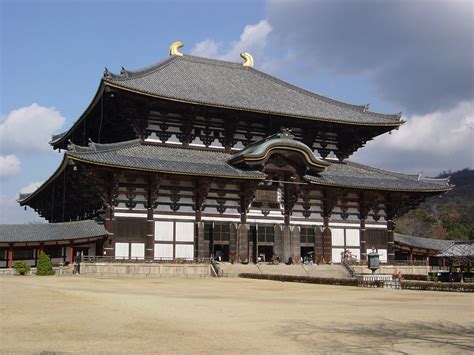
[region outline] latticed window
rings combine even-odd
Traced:
[[[272,226],[263,226],[259,225],[257,231],[258,242],[262,242],[273,243],[274,241],[274,227]]]
[[[213,233],[214,242],[225,241],[229,241],[230,239],[230,225],[228,224],[214,224]]]
[[[33,249],[29,249],[17,248],[13,250],[13,259],[16,260],[21,260],[34,259],[34,251]]]
[[[58,258],[63,256],[62,253],[62,247],[56,246],[49,246],[44,248],[44,252],[51,258]]]
[[[315,240],[315,231],[313,227],[301,227],[300,236],[300,242],[303,243],[314,244]]]
[[[212,232],[212,223],[205,223],[204,226],[204,240],[209,241],[210,241]]]

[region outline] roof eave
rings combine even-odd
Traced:
[[[452,189],[451,187],[447,187],[438,189],[404,189],[400,188],[380,187],[374,186],[374,187],[358,185],[339,184],[333,183],[324,182],[316,181],[309,179],[306,180],[311,184],[318,185],[330,187],[335,187],[348,188],[362,190],[377,190],[381,191],[400,192],[412,192],[431,193],[435,193],[439,194],[451,191]]]
[[[385,127],[394,129],[401,126],[404,123],[399,120],[391,122],[359,122],[325,118],[297,115],[286,114],[255,109],[251,110],[245,109],[238,107],[224,105],[220,105],[207,102],[185,100],[176,98],[153,94],[145,91],[134,89],[121,85],[116,82],[110,81],[105,78],[103,80],[107,86],[133,93],[163,100],[166,100],[179,103],[184,103],[194,105],[199,105],[223,109],[235,110],[243,112],[256,113],[283,117],[287,117],[308,120],[340,124],[354,126],[377,127]]]
[[[52,139],[49,143],[54,149],[58,148],[58,145],[65,142],[65,141],[69,136],[72,131],[78,127],[87,116],[95,107],[102,96],[106,86],[105,84],[105,80],[101,79],[97,90],[91,102],[86,109],[82,114],[67,131],[55,140]]]

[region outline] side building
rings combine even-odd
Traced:
[[[367,261],[367,252],[375,248],[387,264],[394,261],[394,219],[417,205],[427,197],[450,191],[451,187],[446,179],[427,179],[418,175],[386,171],[352,162],[348,158],[368,141],[379,135],[400,127],[403,122],[399,114],[392,115],[370,112],[367,105],[347,104],[297,87],[254,69],[248,54],[243,64],[183,55],[173,45],[169,59],[142,70],[132,71],[124,69],[117,75],[106,70],[91,104],[67,132],[52,138],[51,147],[65,151],[61,165],[34,193],[20,196],[19,203],[32,208],[52,224],[97,218],[103,221],[108,236],[97,243],[95,254],[112,259],[134,258],[164,260],[218,257],[224,261],[253,262],[278,256],[283,261],[299,262],[301,257],[309,255],[321,263],[340,262],[342,253],[349,251],[362,262]]]

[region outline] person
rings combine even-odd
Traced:
[[[400,270],[399,269],[396,275],[396,277],[399,283],[401,280],[402,274]]]

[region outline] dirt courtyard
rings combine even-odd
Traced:
[[[437,292],[423,292],[287,283],[259,280],[237,279],[98,279],[75,277],[33,277],[0,276],[0,353],[38,353],[45,351],[60,353],[262,353],[367,353],[473,353],[474,332],[473,321],[474,299],[472,294]]]

